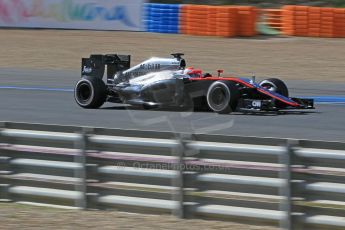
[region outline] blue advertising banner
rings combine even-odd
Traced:
[[[118,30],[142,31],[144,29],[142,23],[142,10],[145,0],[0,0],[0,27],[13,27],[36,28],[53,28],[76,29]]]

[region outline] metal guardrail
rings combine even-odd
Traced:
[[[334,228],[345,229],[345,143],[316,141],[198,134],[192,135],[161,132],[92,128],[18,123],[2,123],[0,133],[0,199],[7,201],[25,201],[72,206],[87,209],[115,208],[140,212],[172,213],[180,218],[201,217],[221,219],[248,220],[270,223],[285,229],[320,228]]]

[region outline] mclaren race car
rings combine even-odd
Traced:
[[[153,108],[174,108],[179,107],[200,110],[209,110],[223,114],[229,113],[236,110],[243,111],[276,111],[286,109],[311,109],[315,107],[312,99],[306,99],[290,97],[287,86],[281,79],[271,78],[256,83],[255,78],[229,77],[222,76],[223,71],[219,69],[216,76],[212,75],[190,67],[186,69],[186,62],[182,57],[183,53],[174,53],[172,58],[161,58],[153,57],[137,65],[130,67],[130,55],[109,54],[105,55],[92,55],[88,58],[82,58],[81,78],[76,84],[74,92],[75,99],[78,105],[84,108],[99,108],[106,102],[121,103],[138,106],[148,109]],[[102,80],[106,71],[106,81]]]

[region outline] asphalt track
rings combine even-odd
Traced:
[[[106,103],[100,110],[86,110],[78,107],[74,101],[72,88],[79,77],[79,72],[67,71],[37,70],[22,70],[1,68],[0,73],[0,121],[8,121],[55,124],[91,126],[115,128],[188,132],[225,134],[234,135],[310,139],[336,141],[345,141],[345,83],[306,82],[302,81],[287,81],[292,96],[314,97],[320,103],[316,104],[317,109],[305,112],[299,111],[276,114],[249,114],[235,113],[228,115],[220,115],[209,112],[154,111],[131,109],[126,106]]]

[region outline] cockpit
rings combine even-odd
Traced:
[[[183,74],[187,75],[191,78],[201,78],[212,77],[212,75],[208,73],[203,74],[202,70],[198,69],[194,69],[193,67],[189,67],[185,69],[184,70]]]

